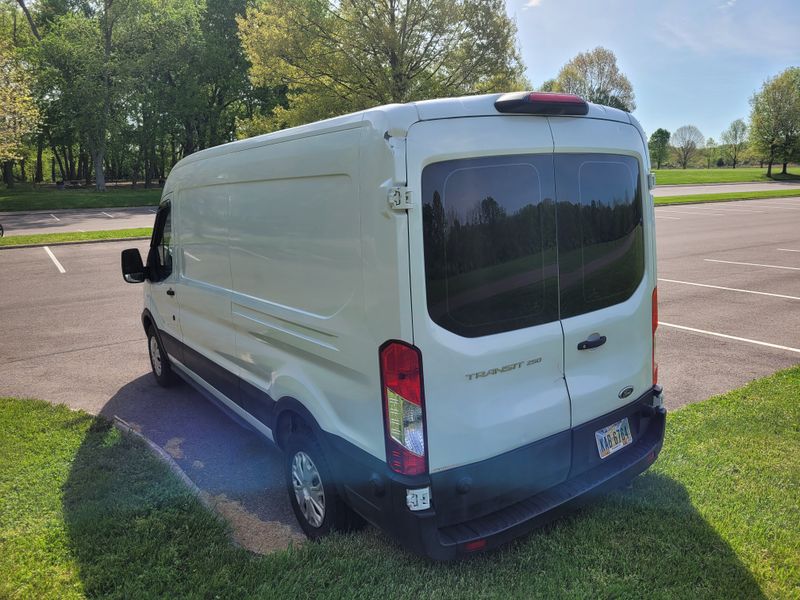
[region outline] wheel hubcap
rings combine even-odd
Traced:
[[[307,522],[316,529],[321,526],[325,516],[325,495],[319,471],[309,456],[301,451],[296,453],[293,459],[291,471],[293,487],[297,503]]]
[[[153,336],[151,336],[149,344],[150,355],[152,366],[154,371],[157,376],[161,376],[162,370],[162,361],[158,344],[157,339]]]

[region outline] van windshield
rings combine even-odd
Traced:
[[[629,298],[644,274],[641,194],[638,163],[633,157],[591,154],[532,154],[450,160],[426,166],[422,176],[423,208],[423,236],[428,310],[433,322],[464,337],[476,337],[533,326],[609,306]]]

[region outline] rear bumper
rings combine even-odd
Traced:
[[[349,504],[365,518],[388,532],[412,552],[438,560],[450,560],[475,551],[497,547],[554,519],[594,496],[624,483],[647,469],[655,460],[663,445],[666,411],[659,405],[656,388],[624,407],[573,429],[536,443],[473,465],[468,465],[429,476],[409,478],[391,473],[383,462],[370,456],[366,465],[362,456],[353,455],[334,461],[338,467],[342,490]],[[594,441],[594,431],[628,416],[634,437],[633,443],[604,459],[600,459]],[[432,502],[430,509],[412,513],[406,505],[407,489],[431,486]],[[515,485],[510,476],[501,481],[497,474],[521,474],[538,480]],[[562,464],[554,470],[548,457],[560,456]],[[486,473],[494,473],[489,485],[480,485]],[[565,454],[572,460],[562,460]]]

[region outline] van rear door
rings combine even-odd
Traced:
[[[546,117],[509,117],[457,118],[418,122],[410,128],[407,141],[408,184],[414,206],[408,213],[411,267],[414,343],[422,352],[429,469],[434,472],[483,460],[570,429],[569,399],[563,376],[563,335],[558,316],[558,298],[555,191],[553,176],[552,138]],[[553,445],[547,460],[525,462],[517,474],[495,474],[509,485],[528,479],[547,487],[565,478],[570,466],[569,443],[564,447]]]
[[[655,283],[653,212],[646,183],[647,155],[639,131],[627,123],[583,118],[551,118],[558,213],[560,304],[565,347],[565,375],[572,406],[572,426],[576,427],[633,401],[652,386],[652,296]]]

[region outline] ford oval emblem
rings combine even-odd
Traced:
[[[633,386],[628,386],[624,388],[617,394],[620,399],[624,399],[628,397],[632,394],[634,390]]]

